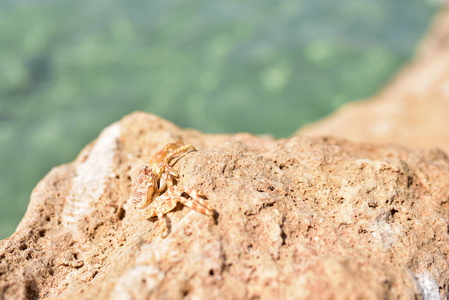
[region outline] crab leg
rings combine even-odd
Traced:
[[[162,224],[163,229],[161,235],[162,237],[166,237],[168,234],[168,228],[166,219],[164,217],[164,213],[162,212],[157,208],[155,208],[156,213],[158,218],[158,220],[163,220],[163,226]]]
[[[168,173],[163,173],[160,180],[159,187],[159,192],[163,192],[167,186],[168,190],[172,185],[173,187],[173,177],[179,177],[177,176],[173,176],[172,174]]]
[[[186,144],[178,148],[166,155],[162,161],[165,163],[167,163],[175,156],[179,154],[184,152],[186,153],[190,151],[195,151],[196,149],[193,145],[189,144]]]
[[[176,197],[177,201],[192,209],[210,217],[216,223],[215,217],[215,213],[212,207],[202,198],[201,199],[202,194],[191,189],[186,187],[182,188],[178,186],[175,186],[167,192],[173,192],[173,197]],[[186,193],[186,194],[190,195],[191,199],[186,198],[182,197],[182,193]]]
[[[170,143],[168,144],[167,144],[158,152],[152,156],[150,160],[150,164],[154,164],[156,162],[163,161],[169,152],[175,150],[178,146],[179,148],[179,144],[175,143]]]
[[[162,209],[156,205],[154,205],[156,201],[156,203],[161,200],[158,196],[155,201],[151,205],[144,209],[142,209],[142,215],[146,218],[150,218],[154,216],[157,216],[158,220],[162,220],[163,222],[162,227],[162,231],[161,235],[162,237],[166,237],[168,233],[168,227],[166,219],[164,217],[165,214],[172,209],[173,209],[173,207],[166,211],[167,208],[164,206],[162,206]],[[176,206],[176,202],[175,201],[174,206]]]

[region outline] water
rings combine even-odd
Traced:
[[[436,11],[436,4],[419,0],[375,1],[348,0],[344,1],[272,1],[260,0],[244,1],[120,1],[102,0],[98,1],[76,0],[4,1],[0,6],[0,239],[11,234],[24,214],[32,188],[55,166],[72,161],[81,149],[98,135],[103,128],[135,110],[152,112],[172,121],[182,127],[189,127],[212,133],[250,132],[256,134],[270,134],[276,137],[287,137],[303,125],[329,114],[344,103],[372,96],[413,53]]]

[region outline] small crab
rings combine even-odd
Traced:
[[[170,164],[171,159],[180,154],[196,150],[193,145],[188,144],[182,145],[178,142],[165,145],[160,151],[151,157],[148,164],[144,164],[134,181],[131,196],[133,205],[141,211],[142,215],[146,218],[156,216],[160,219],[164,220],[164,229],[162,233],[163,238],[168,234],[168,227],[164,215],[174,209],[179,202],[192,209],[209,216],[215,221],[215,213],[212,207],[203,199],[204,195],[191,189],[175,185],[175,180],[179,175]],[[190,198],[183,197],[183,194],[188,194]]]

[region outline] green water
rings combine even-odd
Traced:
[[[319,119],[349,101],[368,97],[375,93],[413,53],[417,44],[426,31],[437,8],[424,0],[343,1],[323,0],[266,1],[262,0],[240,1],[190,0],[138,1],[80,0],[0,1],[0,239],[11,234],[24,214],[32,188],[52,167],[72,161],[78,152],[106,126],[135,110],[152,112],[172,121],[182,127],[189,127],[212,133],[229,133],[241,131],[287,137],[304,124]]]

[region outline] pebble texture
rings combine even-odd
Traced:
[[[60,299],[281,299],[372,299],[376,298],[429,299],[446,299],[449,295],[449,191],[449,160],[443,151],[435,150],[413,150],[399,147],[358,144],[332,138],[315,138],[300,136],[277,141],[244,134],[232,135],[208,135],[192,130],[183,130],[157,116],[137,112],[106,128],[96,141],[87,146],[73,163],[54,168],[35,188],[26,214],[14,235],[0,242],[0,293],[4,299],[27,299],[53,297]],[[130,202],[131,179],[147,159],[165,144],[180,139],[196,146],[198,150],[178,159],[174,166],[181,175],[178,184],[203,192],[218,214],[217,226],[206,216],[180,205],[166,216],[171,231],[165,239],[160,238],[161,221],[155,219],[144,220]]]

